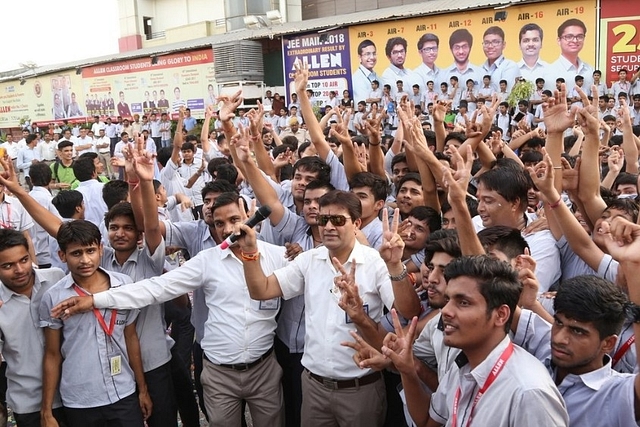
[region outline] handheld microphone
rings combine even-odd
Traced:
[[[269,217],[272,212],[271,208],[268,206],[261,206],[255,213],[255,214],[244,223],[247,227],[254,228],[258,224],[264,220]],[[246,234],[242,231],[240,235],[233,234],[228,237],[220,244],[220,248],[224,250],[226,249],[238,240],[240,236]]]

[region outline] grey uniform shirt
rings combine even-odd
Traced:
[[[71,408],[90,408],[108,405],[115,403],[135,392],[136,388],[134,373],[130,366],[124,334],[125,327],[135,322],[138,310],[117,310],[114,328],[111,338],[107,335],[98,321],[93,311],[72,316],[66,320],[51,317],[51,308],[64,300],[78,295],[74,289],[70,273],[53,286],[44,294],[39,310],[40,326],[55,329],[62,329],[62,341],[61,348],[62,362],[60,382],[60,392],[64,406]],[[111,288],[116,288],[132,281],[127,275],[102,270],[109,275]],[[111,357],[121,357],[121,373],[111,376]],[[113,310],[99,310],[106,324],[110,325]]]
[[[169,362],[171,358],[170,350],[174,341],[165,333],[166,327],[164,316],[164,306],[160,303],[141,308],[136,323],[136,330],[138,335],[144,372],[148,372]],[[109,247],[104,248],[101,265],[104,269],[125,274],[131,278],[133,282],[161,275],[163,271],[165,256],[164,238],[161,243],[151,255],[146,247],[135,250],[121,266],[115,258],[115,251]]]
[[[473,425],[497,427],[510,426],[567,426],[569,421],[566,408],[562,397],[545,368],[538,360],[522,348],[514,345],[513,352],[494,381],[478,401],[473,413]],[[458,425],[467,425],[473,403],[479,389],[484,385],[500,356],[507,347],[511,340],[506,336],[481,363],[472,370],[463,353],[457,358],[456,362],[439,384],[438,390],[431,396],[430,417],[441,424],[452,426],[452,411],[456,391],[460,389],[458,416]]]
[[[39,308],[42,297],[51,287],[64,277],[64,273],[56,268],[35,270],[35,279],[31,298],[13,292],[3,284],[0,284],[0,299],[2,303],[0,310],[0,351],[8,364],[6,373],[8,386],[7,399],[9,405],[15,413],[24,414],[40,411],[42,395],[42,364],[44,352],[44,336],[39,324]],[[61,406],[60,396],[56,392],[53,408]]]
[[[558,386],[559,390],[566,402],[571,426],[576,427],[586,426],[593,427],[629,427],[640,425],[636,420],[634,403],[635,393],[635,375],[616,372],[611,367],[611,360],[607,354],[605,363],[603,367],[585,374],[579,375],[568,374]],[[551,358],[544,363],[555,376],[555,369],[552,365]]]
[[[557,387],[565,400],[571,426],[576,427],[588,426],[593,427],[630,427],[636,425],[634,403],[635,391],[634,387],[635,375],[616,372],[611,368],[611,357],[605,354],[605,362],[603,367],[591,372],[580,375],[568,374]],[[514,340],[530,353],[543,362],[551,376],[555,379],[557,373],[551,359],[551,325],[535,314],[527,310],[523,310]]]
[[[379,250],[383,242],[383,226],[382,221],[378,218],[374,218],[371,222],[361,229],[362,233],[366,236],[368,242],[371,247],[377,250]]]
[[[618,271],[618,262],[613,259],[609,254],[604,254],[601,260],[597,271],[595,271],[580,258],[571,248],[565,236],[562,236],[556,243],[561,255],[562,275],[562,279],[565,280],[581,275],[595,275],[606,279],[615,283]]]

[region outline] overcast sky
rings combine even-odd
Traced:
[[[2,33],[3,37],[2,55],[0,55],[0,72],[20,68],[19,64],[31,61],[39,66],[56,64],[110,54],[118,52],[119,29],[117,0],[54,0],[20,0],[16,1],[0,0],[0,13],[3,17]]]

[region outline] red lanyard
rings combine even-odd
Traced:
[[[7,222],[3,221],[5,220],[0,220],[0,227],[9,229],[12,228],[11,219],[11,204],[5,201],[4,204],[6,204],[7,214]]]
[[[112,309],[111,312],[110,324],[108,328],[105,321],[103,316],[97,308],[93,308],[93,312],[100,325],[105,333],[110,337],[112,336],[114,330],[117,313],[117,309]],[[79,296],[87,296],[88,294],[78,286],[75,284],[73,284],[73,288]]]
[[[622,358],[630,348],[635,342],[635,335],[631,335],[625,343],[617,350],[612,359],[612,367],[616,365]]]
[[[493,383],[501,372],[504,366],[513,353],[514,347],[512,342],[509,342],[507,347],[500,356],[493,367],[483,386],[477,393],[474,399],[469,416],[467,424],[467,427],[471,425],[474,410],[479,400]],[[452,426],[457,427],[457,422],[459,403],[461,393],[461,389],[459,386],[454,397],[452,416]]]

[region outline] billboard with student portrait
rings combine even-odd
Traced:
[[[393,92],[398,90],[396,83],[401,79],[404,92],[411,93],[413,84],[418,84],[422,92],[428,81],[433,81],[435,91],[439,90],[440,82],[450,83],[450,76],[457,76],[461,87],[469,80],[474,80],[477,90],[482,84],[483,76],[490,75],[493,87],[498,88],[499,80],[506,80],[510,89],[519,76],[534,82],[537,78],[545,78],[545,88],[554,89],[557,77],[563,77],[569,88],[573,87],[576,74],[583,74],[585,88],[591,83],[595,64],[597,16],[597,1],[581,1],[548,2],[473,11],[461,13],[445,14],[351,26],[349,30],[353,98],[356,102],[368,98],[371,90],[368,86],[376,79],[382,88],[387,83]]]

